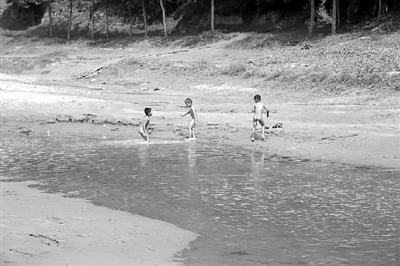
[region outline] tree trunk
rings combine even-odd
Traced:
[[[165,9],[163,4],[163,0],[160,0],[160,4],[162,12],[163,20],[164,34],[166,39],[168,37],[167,32],[166,18]]]
[[[94,0],[91,0],[91,11],[92,15],[91,19],[92,21],[91,20],[92,24],[91,22],[92,26],[91,35],[91,39],[94,40]]]
[[[382,0],[378,0],[378,10],[377,23],[381,22],[380,21],[380,17],[382,10]]]
[[[30,9],[32,10],[31,13],[32,22],[32,26],[35,26],[35,15],[34,8]]]
[[[146,2],[145,1],[147,0],[142,0],[142,3],[143,17],[144,22],[145,34],[146,39],[148,36],[148,30],[147,19],[146,4],[145,6]]]
[[[340,14],[340,0],[336,0],[337,4],[337,24],[339,27],[341,23],[340,22],[341,19]]]
[[[106,23],[106,39],[109,40],[109,28],[108,13],[108,5],[107,0],[105,0],[105,7]]]
[[[49,19],[49,23],[50,37],[53,37],[53,29],[52,14],[51,1],[49,1],[48,4]]]
[[[309,31],[309,35],[310,37],[313,33],[314,24],[315,18],[315,0],[311,0],[311,13],[310,20]]]
[[[129,15],[130,25],[129,32],[129,36],[132,37],[133,26],[132,15],[131,4],[130,0],[128,0],[128,5]]]
[[[215,27],[214,29],[215,21],[215,9],[214,0],[211,0],[211,31],[214,35]]]
[[[336,34],[337,17],[337,0],[333,0],[333,4],[332,19],[332,34]]]
[[[70,37],[72,22],[72,18],[73,4],[73,0],[70,0],[70,7],[68,26],[68,34],[67,38],[69,41]]]

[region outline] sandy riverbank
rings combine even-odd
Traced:
[[[198,235],[167,223],[127,213],[93,205],[86,201],[78,199],[68,199],[56,194],[45,194],[31,188],[27,187],[28,183],[9,183],[1,182],[1,265],[29,265],[69,266],[110,265],[180,265],[178,255],[184,249],[189,247],[189,243],[195,239]]]
[[[196,127],[198,141],[221,143],[252,149],[256,148],[271,154],[352,164],[396,168],[400,168],[400,129],[399,124],[400,110],[394,105],[382,105],[378,99],[374,104],[355,104],[360,98],[347,97],[311,99],[307,101],[279,102],[267,96],[268,108],[272,110],[271,117],[266,120],[270,128],[267,132],[267,140],[263,141],[259,139],[252,143],[250,139],[252,113],[252,94],[263,93],[259,89],[231,87],[194,86],[183,89],[167,89],[159,91],[142,91],[138,88],[127,93],[110,86],[103,86],[102,90],[89,90],[67,83],[62,86],[52,85],[42,85],[40,80],[31,77],[2,75],[1,93],[2,101],[2,131],[33,136],[43,134],[94,134],[106,137],[115,135],[129,139],[141,138],[137,132],[137,126],[142,118],[144,107],[149,106],[153,108],[153,117],[151,118],[152,138],[181,140],[187,137],[188,118],[180,118],[185,111],[183,100],[189,95],[193,99],[199,114],[199,123]],[[381,101],[397,102],[398,98],[392,96]],[[283,128],[271,128],[278,123],[283,123]]]

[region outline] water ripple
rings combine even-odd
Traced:
[[[193,245],[194,249],[185,253],[187,265],[379,265],[400,265],[399,223],[400,219],[400,181],[397,173],[386,169],[377,169],[286,158],[255,151],[251,152],[231,147],[190,143],[186,144],[138,145],[133,142],[125,142],[121,145],[106,144],[96,139],[74,138],[22,138],[3,138],[0,147],[0,168],[2,175],[18,180],[36,180],[41,183],[37,187],[48,192],[59,192],[70,197],[81,197],[103,206],[139,214],[173,223],[203,235]]]

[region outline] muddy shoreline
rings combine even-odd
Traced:
[[[257,91],[248,92],[244,95],[226,97],[225,92],[221,95],[213,95],[196,89],[156,91],[145,91],[136,90],[128,94],[109,91],[89,91],[82,88],[46,86],[24,81],[24,76],[8,76],[2,75],[2,131],[25,135],[46,134],[66,134],[77,132],[81,134],[96,134],[104,136],[117,136],[132,139],[140,138],[136,131],[141,119],[144,107],[151,106],[154,114],[151,120],[152,137],[157,139],[184,139],[188,133],[187,126],[188,120],[180,117],[185,111],[182,101],[186,95],[191,95],[199,112],[199,123],[196,128],[199,141],[220,143],[253,149],[259,149],[271,154],[308,159],[322,160],[359,165],[364,165],[394,168],[400,168],[399,116],[400,110],[390,106],[370,105],[356,105],[351,103],[351,99],[337,99],[337,103],[332,103],[335,99],[322,99],[318,102],[307,102],[272,103],[268,106],[273,112],[267,122],[267,139],[263,141],[259,139],[250,143],[251,123],[251,95]],[[282,123],[282,128],[272,128],[278,123]]]

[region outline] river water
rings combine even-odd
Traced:
[[[4,182],[20,180],[36,180],[38,189],[50,193],[57,192],[69,197],[85,198],[96,204],[169,222],[202,235],[192,245],[192,249],[180,255],[187,265],[241,265],[333,265],[400,266],[400,184],[399,171],[381,168],[359,167],[320,161],[299,160],[235,147],[212,144],[164,141],[158,144],[144,144],[140,142],[117,139],[102,139],[76,136],[64,137],[11,137],[3,136],[0,148],[0,167]]]

